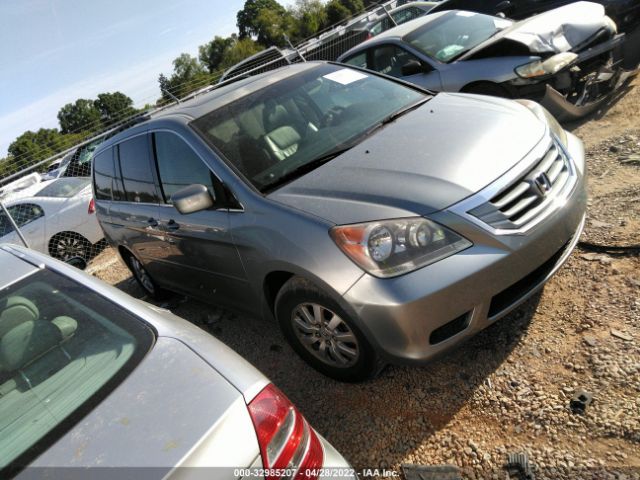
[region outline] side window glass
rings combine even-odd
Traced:
[[[42,208],[35,204],[26,203],[28,204],[24,204],[14,205],[8,208],[9,213],[10,213],[18,227],[21,227],[30,223],[41,217],[45,216]]]
[[[403,49],[392,45],[386,45],[378,48],[374,51],[373,59],[374,63],[374,70],[394,77],[401,78],[402,76],[402,67],[407,64],[410,60],[420,61],[415,56]]]
[[[367,51],[363,51],[347,59],[345,62],[347,64],[363,68],[367,68]]]
[[[6,214],[2,211],[0,211],[0,237],[7,235],[10,233],[14,231],[13,227],[11,223]]]
[[[172,204],[171,197],[176,191],[193,184],[201,184],[206,186],[216,199],[216,203],[220,203],[222,199],[221,190],[214,178],[210,169],[188,144],[177,135],[169,132],[155,132],[153,136],[159,176],[165,203]]]
[[[126,201],[148,203],[158,203],[158,199],[152,172],[151,168],[149,147],[147,135],[139,135],[119,144],[119,161],[124,189],[124,193]]]
[[[113,161],[113,149],[109,148],[94,157],[94,191],[96,199],[103,200],[111,200],[115,173]]]

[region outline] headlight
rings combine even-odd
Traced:
[[[541,105],[533,101],[524,99],[517,100],[517,102],[530,109],[534,115],[544,123],[548,125],[551,132],[557,137],[564,147],[567,147],[567,139],[566,132],[564,129],[549,111]]]
[[[523,78],[530,78],[555,74],[569,65],[579,56],[577,54],[570,52],[564,52],[553,56],[543,61],[539,60],[526,64],[520,66],[515,68],[517,75]]]
[[[359,266],[372,275],[385,278],[403,274],[436,262],[471,246],[472,243],[454,232],[436,223],[421,217],[408,218],[333,227],[330,231],[330,235],[340,249]]]

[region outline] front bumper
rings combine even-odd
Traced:
[[[556,74],[538,79],[516,79],[509,82],[505,86],[515,98],[525,98],[533,100],[541,104],[561,122],[577,120],[597,110],[634,72],[623,70],[623,65],[628,63],[622,48],[627,44],[625,34],[619,34],[606,41],[581,51],[573,63]],[[606,80],[599,80],[591,83],[581,81],[586,75],[601,73]],[[594,99],[589,99],[592,88],[597,88],[599,93]],[[577,68],[580,73],[571,73],[572,68]]]
[[[521,304],[543,286],[566,260],[577,243],[583,228],[586,208],[586,175],[583,145],[577,138],[569,134],[568,152],[576,165],[577,179],[564,204],[524,234],[496,235],[451,211],[444,211],[430,218],[453,229],[473,242],[471,248],[429,266],[399,277],[384,280],[366,274],[344,294],[343,299],[359,322],[360,328],[377,350],[384,361],[396,363],[422,363],[480,331]]]

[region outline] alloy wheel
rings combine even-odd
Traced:
[[[304,303],[299,305],[293,310],[291,320],[294,331],[301,343],[307,350],[324,363],[333,367],[347,368],[352,366],[359,360],[360,350],[356,335],[342,318],[327,308],[315,303]]]
[[[152,295],[155,293],[155,286],[151,278],[141,264],[136,258],[132,256],[130,260],[132,268],[137,279],[147,291],[149,293]]]
[[[76,235],[63,235],[56,238],[53,248],[55,257],[64,261],[68,260],[75,257],[80,257],[87,260],[89,256],[87,241]]]

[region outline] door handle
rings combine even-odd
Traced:
[[[178,230],[180,227],[180,225],[172,219],[170,219],[167,224],[167,229],[173,231]]]
[[[149,227],[156,227],[158,226],[158,222],[157,220],[153,218],[149,218],[147,221]]]

